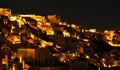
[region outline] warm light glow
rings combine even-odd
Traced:
[[[76,56],[74,52],[72,56],[75,57]]]
[[[68,24],[64,22],[62,25],[66,25]]]
[[[16,21],[19,23],[19,27],[22,28],[20,27],[26,23],[24,22],[21,18]]]
[[[84,31],[86,30],[82,29],[82,33],[86,32]]]
[[[61,57],[59,59],[60,62],[66,62],[66,58],[67,59],[65,54],[63,53]]]
[[[34,44],[34,39],[28,39],[28,43]]]
[[[15,27],[16,26],[12,26],[11,29],[14,29]]]
[[[59,59],[61,63],[62,62],[64,61],[64,57],[62,57]]]
[[[13,45],[14,44],[20,43],[20,37],[18,36],[19,37],[14,37]]]
[[[43,48],[47,46],[53,46],[53,42],[47,42],[43,40],[41,40],[41,47]]]
[[[46,31],[47,33],[47,35],[54,35],[54,30],[51,28],[50,28]]]
[[[114,42],[110,41],[107,43],[114,47],[120,47],[120,44],[114,44],[112,43]]]
[[[79,35],[78,37],[77,35],[77,39],[80,39]]]
[[[106,30],[105,29],[104,33],[108,33],[110,31]]]
[[[89,42],[89,40],[87,39],[81,39],[84,41]]]
[[[63,32],[64,37],[70,37],[70,33],[65,30]]]
[[[11,42],[13,44],[20,44],[21,43],[20,36],[13,35],[11,36],[7,36],[7,40]]]
[[[62,25],[64,23],[60,22],[59,21],[59,25]]]
[[[113,67],[120,66],[120,61],[114,61],[114,64],[110,66]]]
[[[103,62],[102,63],[104,67],[106,67],[108,66]]]
[[[111,66],[112,65],[108,65],[109,69]]]
[[[58,48],[61,48],[61,46],[59,46],[56,44],[57,49]]]
[[[36,20],[38,22],[46,22],[46,21],[45,17],[33,14],[22,14],[24,15],[20,15],[20,17],[29,17]]]
[[[109,31],[107,30],[103,32],[107,35],[106,36],[107,40],[111,40],[110,41],[112,40],[114,35],[116,34],[114,32],[116,31]]]
[[[22,63],[22,56],[19,56],[19,62]]]
[[[35,37],[35,35],[31,33],[30,36],[33,40]]]
[[[9,16],[11,16],[11,9],[5,8],[0,8],[0,15]]]
[[[90,58],[87,54],[86,57],[88,60]]]
[[[12,16],[10,17],[9,17],[11,21],[16,21],[17,19],[17,17],[16,16]]]
[[[14,64],[13,63],[12,70],[16,70],[16,65]]]
[[[106,61],[105,58],[102,58],[102,61],[105,62]]]
[[[2,62],[2,64],[6,64],[6,61],[3,57]]]
[[[46,23],[47,26],[51,26],[51,23],[47,22]]]
[[[25,63],[23,59],[22,63],[22,67],[24,70],[25,66]]]
[[[95,33],[96,31],[96,29],[89,29],[89,32]]]
[[[71,24],[71,27],[75,29],[76,29],[77,26],[75,24]]]

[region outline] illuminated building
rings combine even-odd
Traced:
[[[12,14],[11,13],[11,9],[5,8],[0,8],[0,15],[7,16],[11,16]]]
[[[47,70],[54,69],[65,68],[65,67],[69,70],[74,70],[74,68],[78,68],[82,70],[82,68],[87,68],[89,63],[91,63],[96,66],[106,67],[110,68],[116,66],[120,66],[119,61],[113,59],[117,58],[120,58],[119,55],[115,54],[120,52],[111,49],[111,47],[115,49],[120,47],[120,34],[115,32],[114,30],[112,31],[99,32],[95,29],[83,29],[79,26],[74,24],[68,24],[70,23],[60,21],[60,18],[55,15],[48,15],[47,17],[33,14],[23,14],[11,15],[11,11],[10,9],[6,9],[0,8],[0,40],[1,44],[0,45],[1,47],[0,52],[3,51],[0,59],[3,65],[7,65],[6,66],[9,70],[10,68],[14,70],[17,68],[32,68],[36,70],[38,70],[35,68],[42,69],[49,69]],[[113,60],[114,64],[109,63]],[[6,51],[10,50],[11,51],[6,53]],[[105,60],[110,59],[110,62]],[[109,57],[105,57],[108,56],[109,54]],[[83,66],[83,67],[80,66],[84,65]],[[5,56],[4,53],[6,54]]]

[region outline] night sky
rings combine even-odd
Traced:
[[[11,8],[13,13],[19,14],[20,13],[24,14],[26,13],[30,14],[32,13],[44,16],[46,16],[50,14],[55,14],[59,16],[60,16],[61,20],[66,21],[69,23],[73,23],[81,26],[84,28],[88,29],[91,28],[95,28],[99,30],[112,29],[119,29],[120,31],[120,10],[119,12],[120,7],[119,2],[116,1],[116,3],[114,0],[112,1],[103,1],[97,0],[96,2],[94,1],[85,1],[83,2],[79,0],[31,0],[33,1],[29,0],[3,0],[3,1],[1,0],[0,3],[0,7],[3,8]]]

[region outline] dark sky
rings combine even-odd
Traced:
[[[85,1],[83,2],[79,0],[3,0],[3,1],[1,0],[0,3],[0,7],[11,8],[14,14],[15,13],[33,13],[41,15],[46,16],[50,14],[55,14],[59,16],[60,16],[61,19],[68,22],[68,23],[72,23],[82,26],[83,28],[87,28],[87,29],[91,28],[95,28],[99,30],[112,29],[120,29],[120,10],[119,12],[120,7],[119,2],[111,1],[103,1],[97,0],[96,2],[94,1]]]

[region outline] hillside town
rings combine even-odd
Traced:
[[[79,26],[75,24],[71,24],[64,21],[61,21],[60,17],[56,15],[50,15],[44,16],[33,14],[16,14],[12,13],[12,10],[7,8],[0,8],[0,70],[119,70],[120,68],[120,30],[111,30],[97,31],[97,29],[86,29],[81,26]]]

